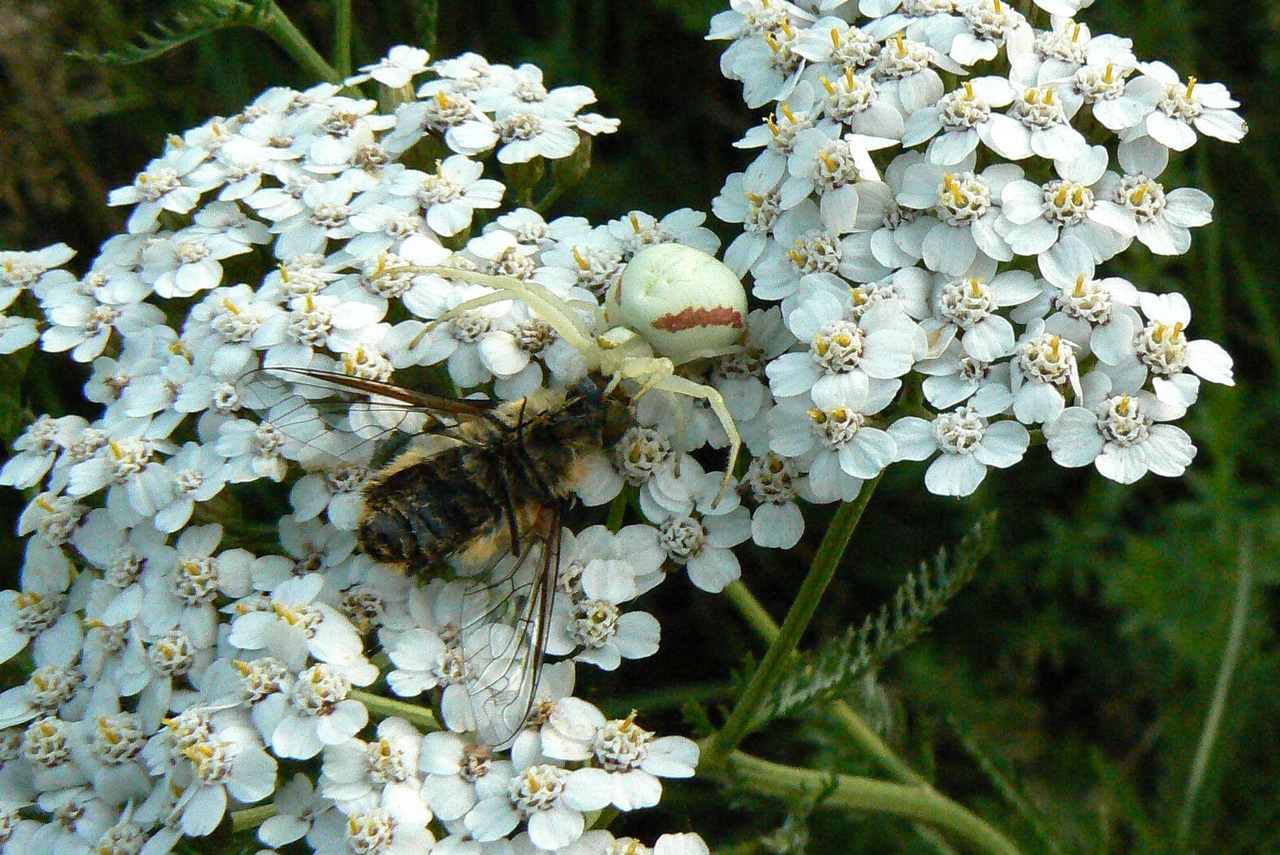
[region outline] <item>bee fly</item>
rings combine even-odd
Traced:
[[[599,388],[586,380],[563,398],[550,393],[543,399],[525,399],[492,407],[486,402],[457,401],[452,404],[475,405],[474,418],[461,422],[454,438],[458,444],[429,454],[414,450],[405,452],[367,482],[357,538],[367,554],[381,562],[418,570],[435,567],[452,555],[471,565],[483,563],[497,554],[518,549],[531,533],[549,537],[548,526],[559,524],[560,511],[581,479],[588,456],[605,448],[606,406]]]
[[[468,687],[480,737],[498,747],[510,741],[523,727],[533,709],[556,588],[562,515],[594,456],[612,445],[623,434],[600,388],[587,378],[563,394],[546,391],[512,402],[444,398],[387,383],[314,369],[284,368],[254,373],[251,383],[280,387],[282,377],[332,393],[355,393],[364,404],[382,412],[423,413],[434,425],[435,450],[406,450],[366,481],[356,537],[365,552],[377,561],[425,578],[437,575],[446,562],[482,571],[466,588],[474,600],[450,632],[469,658],[481,651],[491,659],[476,665],[479,678]],[[515,581],[520,573],[532,575],[527,581]]]

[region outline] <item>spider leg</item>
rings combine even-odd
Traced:
[[[671,361],[665,358],[655,357],[646,359],[636,358],[623,363],[614,380],[646,378],[634,399],[654,390],[705,400],[719,421],[730,442],[729,458],[720,489],[712,503],[712,508],[719,504],[733,478],[733,474],[742,444],[741,436],[720,392],[712,386],[695,382],[677,374]],[[675,406],[680,433],[684,430],[683,410]]]
[[[468,311],[498,302],[510,301],[514,298],[510,293],[499,291],[470,299],[449,310],[433,320],[427,322],[426,329],[431,330],[445,322],[461,315]]]
[[[675,394],[680,394],[706,401],[719,421],[730,442],[730,450],[724,477],[719,490],[712,502],[713,508],[719,504],[733,479],[736,464],[742,444],[742,440],[732,416],[720,392],[712,386],[698,383],[675,374],[671,374],[655,382],[651,388]]]
[[[586,355],[597,350],[594,340],[579,319],[566,306],[566,302],[540,283],[504,276],[488,274],[448,267],[429,266],[418,268],[420,272],[468,282],[497,289],[497,293],[473,298],[452,309],[431,323],[431,327],[471,309],[516,297],[525,303],[573,346]]]

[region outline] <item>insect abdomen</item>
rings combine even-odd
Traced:
[[[490,455],[471,449],[458,448],[447,450],[398,468],[366,489],[364,510],[357,534],[366,553],[381,562],[406,565],[411,569],[424,570],[465,546],[471,540],[487,533],[494,524],[505,517],[504,495],[493,490]]]

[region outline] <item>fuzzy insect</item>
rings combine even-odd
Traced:
[[[255,373],[245,390],[260,401],[279,401],[293,386],[357,396],[359,404],[390,412],[424,415],[434,449],[407,449],[366,480],[356,536],[366,555],[423,579],[436,578],[452,566],[469,575],[455,619],[445,631],[459,675],[466,683],[477,738],[497,748],[510,742],[531,716],[541,673],[556,591],[563,515],[592,459],[620,437],[623,429],[603,391],[589,379],[562,393],[546,391],[512,402],[450,399],[383,382],[313,369],[279,368]]]

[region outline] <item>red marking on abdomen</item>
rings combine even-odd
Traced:
[[[743,326],[741,313],[735,308],[723,306],[704,308],[689,307],[676,314],[667,314],[651,322],[654,328],[673,333],[698,327],[717,326],[726,326],[739,329]]]

